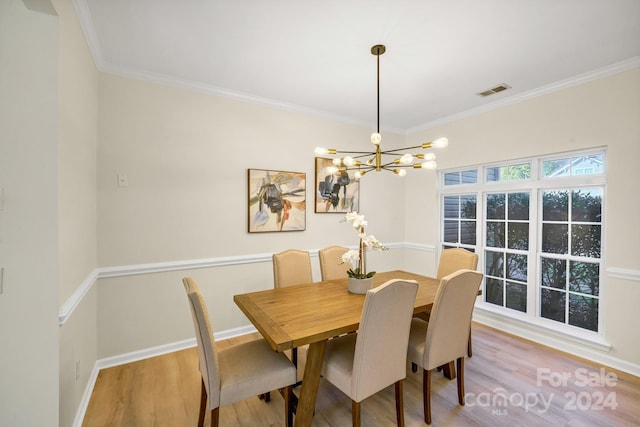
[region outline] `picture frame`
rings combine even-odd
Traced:
[[[314,190],[315,196],[314,213],[346,213],[355,211],[359,211],[359,204],[360,180],[355,178],[355,171],[348,171],[338,172],[334,174],[327,172],[327,168],[333,165],[331,158],[315,157],[315,185]]]
[[[248,233],[302,231],[306,230],[306,173],[261,169],[248,169]]]

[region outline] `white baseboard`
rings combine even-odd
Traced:
[[[92,371],[86,386],[74,420],[73,427],[81,427],[100,370],[125,364],[182,350],[196,346],[196,338],[190,338],[188,339],[127,353],[100,359],[97,360]],[[217,341],[244,335],[258,331],[251,325],[226,330],[214,333],[214,339]]]

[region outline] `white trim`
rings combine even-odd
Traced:
[[[59,326],[62,326],[80,303],[85,296],[96,282],[99,276],[99,269],[94,269],[89,274],[81,283],[72,294],[59,309]]]
[[[84,419],[90,400],[96,382],[100,371],[96,363],[93,368],[90,376],[88,380],[83,393],[78,407],[76,413],[72,426],[75,427],[82,427]]]
[[[473,321],[523,338],[597,363],[640,377],[640,365],[626,361],[608,354],[611,346],[603,340],[593,339],[582,339],[526,322],[504,316],[476,307],[473,316]]]
[[[616,74],[640,67],[640,55],[632,58],[589,72],[563,80],[507,98],[475,108],[448,116],[407,129],[404,134],[410,134],[481,114],[534,98],[552,93],[612,75]]]
[[[623,279],[627,280],[640,281],[640,270],[636,270],[619,268],[612,267],[605,270],[609,277]]]
[[[100,370],[170,353],[197,346],[195,337],[180,341],[119,355],[105,358],[97,360],[95,364],[85,389],[73,423],[73,427],[81,427]],[[214,333],[214,338],[216,341],[223,340],[256,332],[258,331],[252,326],[245,326]]]
[[[76,308],[98,279],[155,273],[162,272],[215,267],[233,265],[249,264],[265,262],[271,262],[272,253],[258,254],[212,258],[174,261],[154,263],[96,268],[86,277],[74,292],[59,309],[59,325],[63,326]],[[620,268],[608,268],[606,271],[608,276],[627,280],[640,281],[640,271]],[[433,252],[437,251],[435,246],[427,244],[408,242],[387,243],[388,248],[400,248]],[[312,257],[318,257],[318,249],[308,251]]]

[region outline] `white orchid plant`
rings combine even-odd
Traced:
[[[348,276],[359,279],[371,278],[377,273],[374,271],[366,273],[366,249],[377,250],[389,250],[372,235],[365,234],[365,228],[368,224],[364,216],[356,212],[351,212],[346,214],[345,218],[340,222],[351,222],[354,228],[359,235],[360,240],[358,250],[350,250],[343,254],[342,259],[343,263],[348,263],[352,266],[347,272]]]

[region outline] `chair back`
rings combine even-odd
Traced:
[[[359,402],[384,388],[401,380],[406,377],[406,361],[410,328],[418,285],[417,281],[391,280],[384,284],[368,291],[365,298],[360,324],[356,340],[351,384],[353,400]]]
[[[348,247],[338,246],[329,246],[318,251],[321,274],[321,281],[345,278],[347,277],[347,270],[351,267],[349,263],[344,263],[342,260],[342,255],[348,251]]]
[[[427,370],[432,369],[466,355],[473,309],[483,275],[478,272],[467,269],[463,269],[442,278],[437,290],[426,333],[426,341],[422,367]]]
[[[220,383],[218,358],[213,335],[213,329],[209,320],[208,311],[196,280],[186,276],[183,281],[190,305],[191,312],[194,324],[199,361],[199,367],[209,400],[209,404],[212,409],[220,406]]]
[[[436,278],[440,279],[462,269],[476,270],[478,262],[478,255],[465,249],[459,248],[443,249],[439,262],[437,274]]]
[[[293,249],[273,254],[274,287],[277,288],[312,282],[312,270],[309,252]]]

